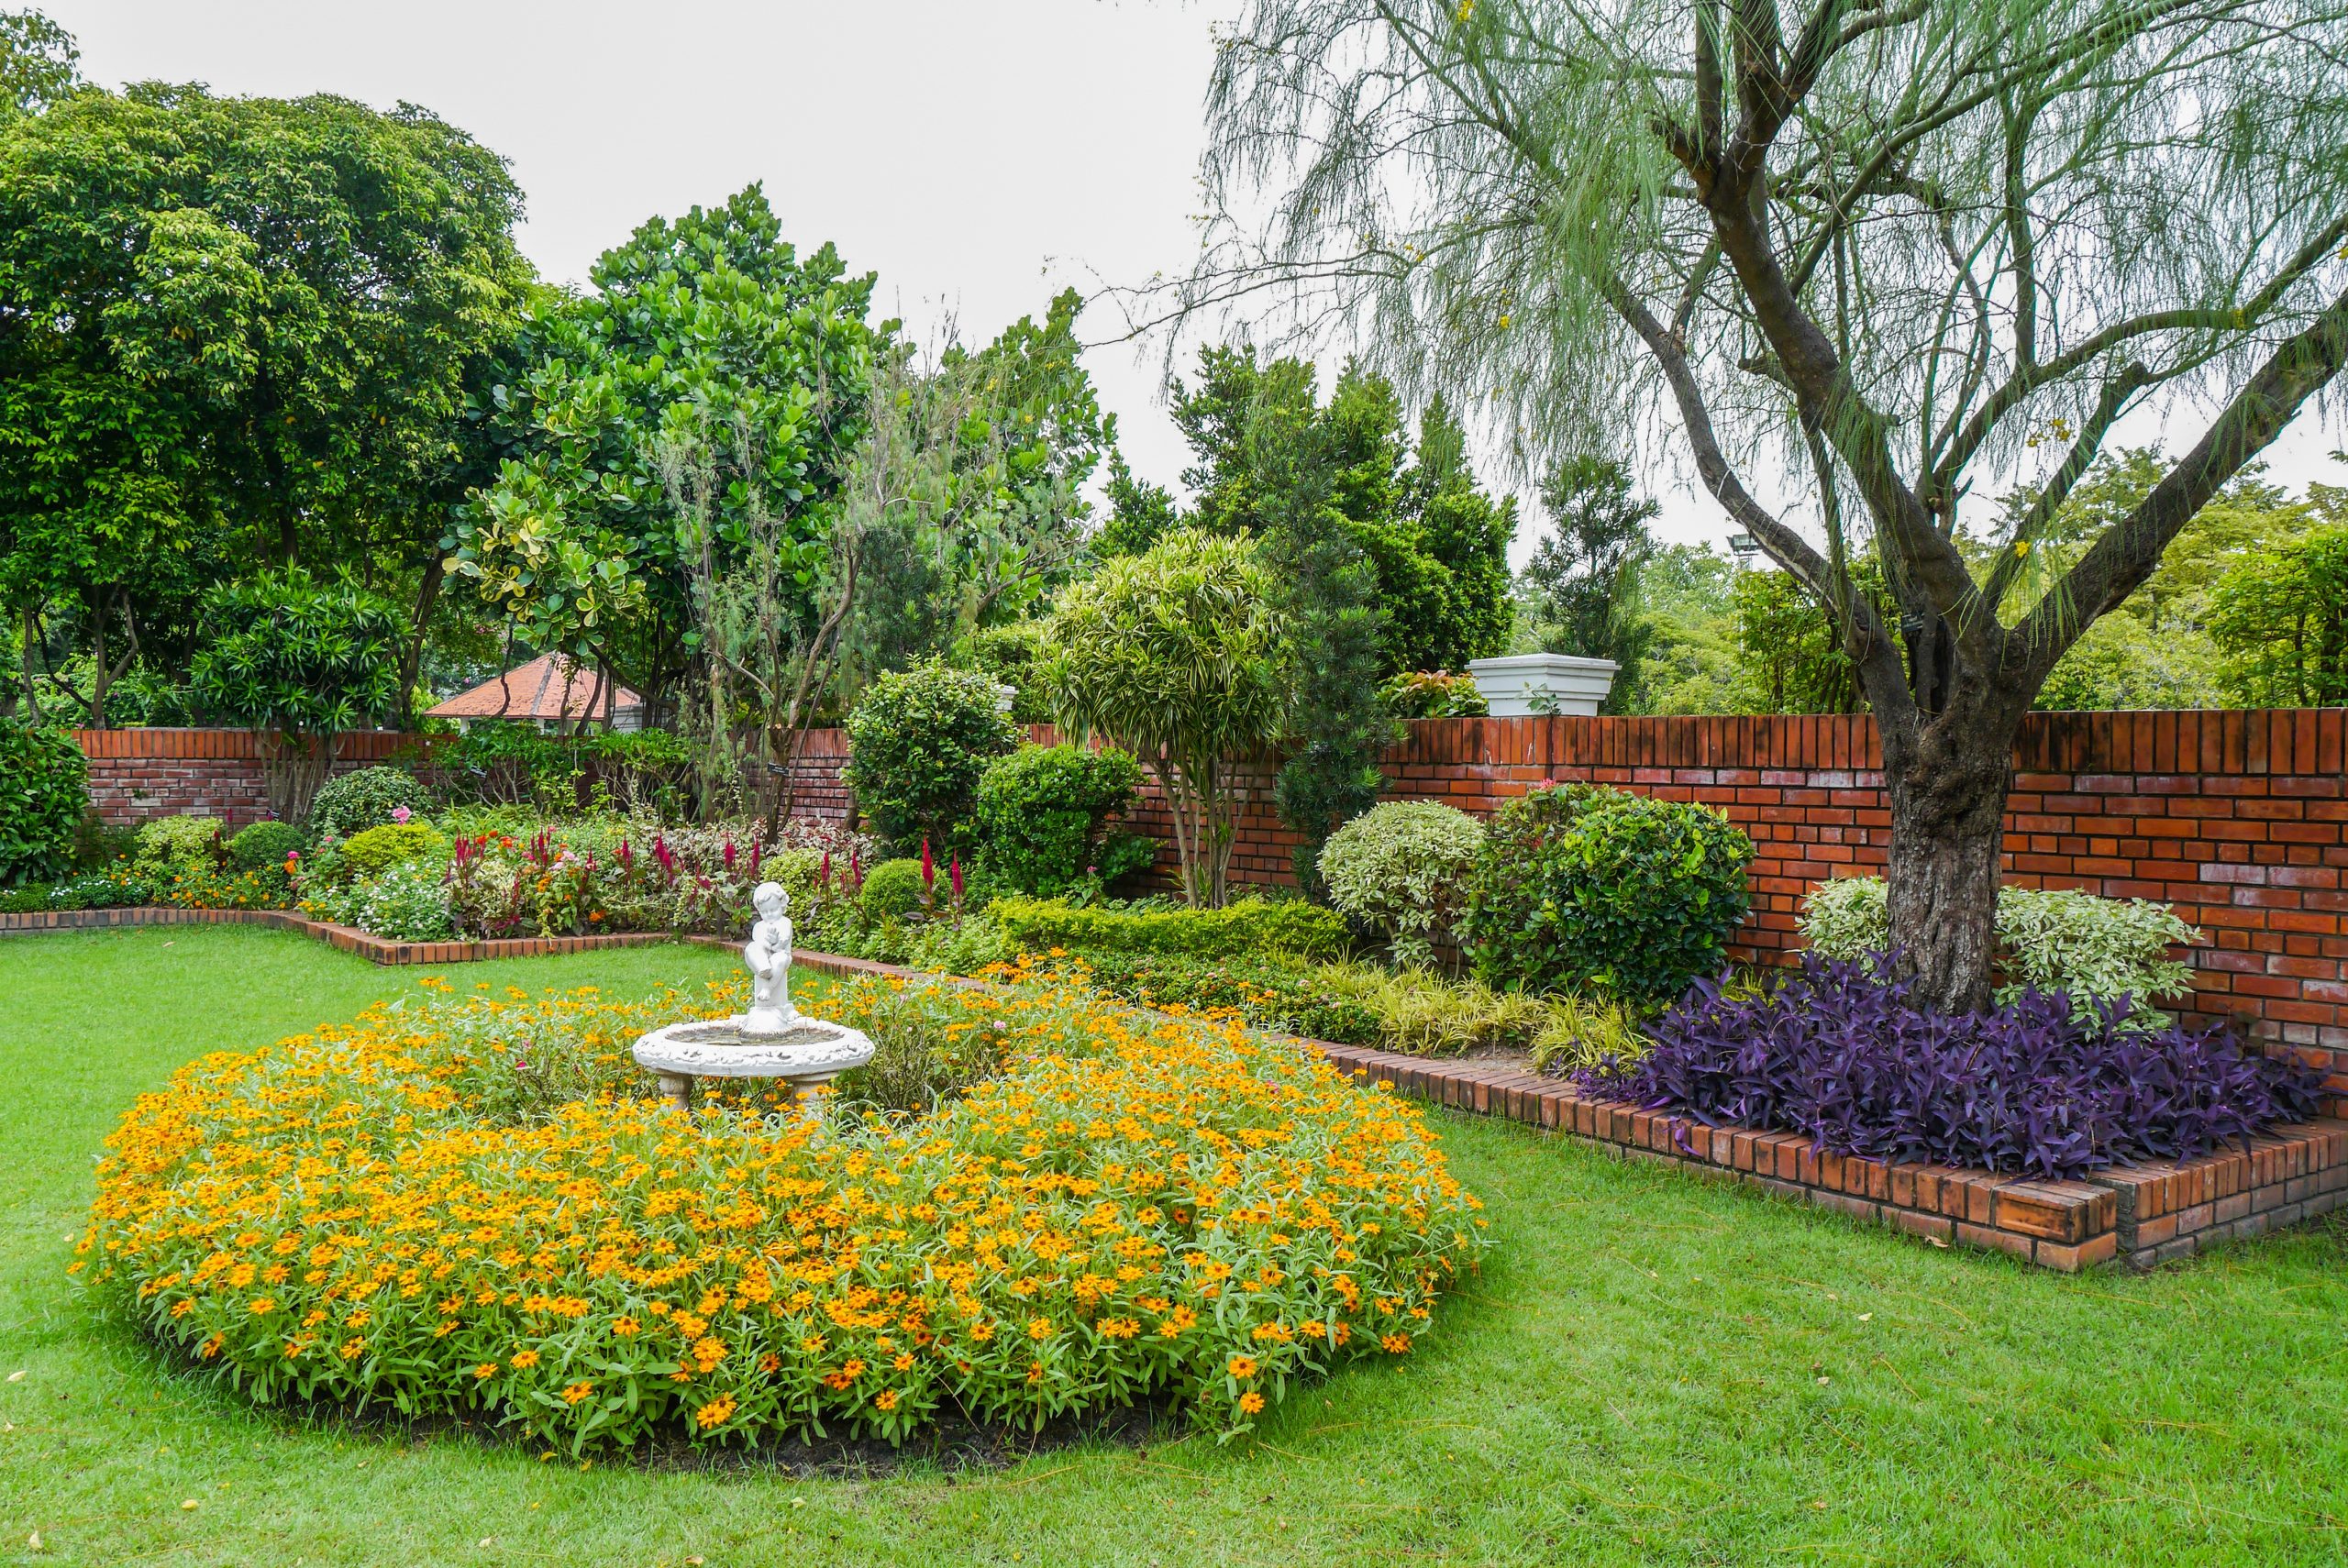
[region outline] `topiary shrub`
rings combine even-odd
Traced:
[[[420,816],[429,809],[430,798],[422,785],[404,770],[390,766],[374,766],[335,778],[320,786],[313,799],[306,826],[316,838],[345,837],[395,821],[394,813],[402,808]]]
[[[1395,801],[1379,804],[1339,828],[1323,849],[1318,867],[1332,907],[1383,937],[1398,962],[1424,966],[1434,959],[1434,938],[1452,933],[1466,904],[1469,883],[1485,845],[1485,829],[1476,819],[1454,808],[1431,801]]]
[[[1307,957],[1327,956],[1343,950],[1346,938],[1343,919],[1334,911],[1296,900],[1276,901],[1252,898],[1236,900],[1220,909],[1109,910],[1077,906],[1066,901],[1014,898],[995,900],[988,910],[1020,953],[1047,954],[1053,948],[1083,952],[1149,952],[1204,957],[1283,953]]]
[[[1709,807],[1656,800],[1598,786],[1542,787],[1501,808],[1491,819],[1460,935],[1479,977],[1499,987],[1543,991],[1589,988],[1639,1005],[1668,1001],[1723,964],[1727,939],[1748,911],[1746,870],[1755,854],[1748,837]]]
[[[78,834],[86,807],[86,759],[78,745],[62,731],[33,728],[11,719],[0,719],[0,886],[56,879],[72,868]]]
[[[394,867],[437,855],[448,848],[448,840],[426,823],[390,823],[358,834],[340,845],[341,859],[349,874],[360,878],[375,878]]]
[[[2190,966],[2170,955],[2173,948],[2206,939],[2166,906],[2151,900],[2110,899],[2078,891],[2004,888],[1999,893],[1996,921],[2000,968],[2008,982],[1996,992],[1999,1003],[2012,1003],[2027,989],[2065,992],[2083,1015],[2115,1001],[2124,1004],[2128,1027],[2158,1030],[2173,1021],[2153,1003],[2190,994]],[[1879,878],[1850,878],[1821,884],[1807,899],[1800,928],[1809,945],[1825,957],[1848,960],[1888,948],[1890,940],[1885,882]]]
[[[276,821],[261,821],[251,823],[229,840],[227,848],[231,866],[241,870],[257,870],[282,867],[289,854],[302,852],[308,843],[305,834],[292,824]]]
[[[908,915],[920,908],[923,892],[920,860],[912,856],[884,861],[866,875],[858,898],[859,907],[868,922],[878,922]]]
[[[879,679],[858,702],[848,723],[851,759],[847,774],[860,807],[882,838],[901,852],[914,852],[925,837],[939,855],[951,846],[971,848],[971,816],[981,778],[990,761],[1013,751],[1019,740],[1019,728],[997,706],[999,692],[984,674],[932,664]]]
[[[988,765],[978,790],[976,808],[979,850],[993,877],[1013,891],[1044,897],[1059,895],[1086,878],[1096,867],[1107,821],[1131,809],[1143,779],[1139,763],[1127,753],[1112,748],[1099,751],[1063,743],[1053,746],[1026,745]]]

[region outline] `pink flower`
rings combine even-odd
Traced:
[[[935,871],[933,855],[928,838],[925,835],[922,844],[920,865],[921,877],[925,891],[928,890],[934,886]]]
[[[401,806],[394,809],[392,814],[393,822],[399,824],[404,825],[407,823],[412,815],[410,809],[404,806]]]

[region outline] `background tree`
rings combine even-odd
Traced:
[[[343,732],[368,726],[391,712],[395,701],[404,616],[393,602],[345,583],[322,584],[297,566],[212,590],[204,603],[204,643],[190,669],[191,685],[210,712],[256,730],[262,739],[271,809],[282,820],[298,822],[307,815],[311,798],[330,769]]]
[[[95,668],[85,719],[105,723],[107,690],[133,646],[165,668],[185,659],[196,602],[208,583],[262,563],[294,560],[419,588],[466,466],[466,391],[507,337],[531,274],[511,241],[521,204],[502,160],[451,127],[409,106],[385,116],[339,98],[220,99],[194,87],[138,86],[118,95],[88,87],[57,97],[71,49],[52,42],[46,76],[11,52],[21,112],[0,123],[0,587],[28,649],[50,644],[30,623],[50,605]]]
[[[1073,735],[1097,734],[1132,752],[1157,778],[1172,816],[1185,895],[1193,907],[1222,907],[1241,795],[1231,781],[1231,762],[1258,755],[1280,738],[1288,702],[1279,663],[1287,629],[1280,588],[1252,540],[1179,529],[1142,555],[1112,558],[1089,579],[1070,586],[1044,626],[1045,678],[1059,721]]]
[[[591,269],[592,294],[562,299],[536,313],[524,327],[519,380],[495,389],[492,436],[502,454],[497,475],[460,513],[446,543],[457,570],[499,612],[515,619],[527,646],[603,664],[664,709],[691,668],[723,684],[724,674],[700,658],[695,583],[706,546],[712,573],[733,570],[755,534],[760,551],[779,552],[798,622],[809,622],[830,548],[825,523],[863,427],[873,353],[892,328],[866,323],[874,277],[851,278],[829,244],[803,259],[787,241],[760,186],[752,185],[719,207],[648,222]],[[730,482],[711,491],[706,513],[693,514],[662,478],[663,451],[714,444],[755,457],[757,484]]]
[[[1654,501],[1635,496],[1629,473],[1614,460],[1580,456],[1553,465],[1540,491],[1554,531],[1541,542],[1523,574],[1539,621],[1543,651],[1612,660],[1620,667],[1602,712],[1638,712],[1645,683],[1642,664],[1654,630],[1641,612],[1640,573],[1656,547],[1646,526],[1661,510]]]
[[[2348,516],[2270,549],[2258,552],[2230,569],[2215,587],[2211,630],[2226,658],[2222,679],[2230,693],[2245,704],[2265,706],[2333,706],[2348,704]]]
[[[0,123],[17,116],[38,113],[61,99],[78,84],[78,49],[72,36],[37,10],[0,11]]]
[[[1349,321],[1391,374],[1481,397],[1532,450],[1586,449],[1663,412],[1710,492],[1833,616],[1881,731],[1892,823],[1888,884],[1892,934],[1926,998],[1956,1008],[1988,1000],[2002,814],[2017,725],[2079,632],[2141,587],[2179,531],[2337,372],[2348,351],[2348,99],[2336,91],[2348,20],[2342,0],[1920,0],[1899,6],[1766,0],[1257,0],[1216,59],[1205,176],[1221,224],[1184,302],[1195,311],[1285,280],[1307,322]],[[2040,531],[2132,408],[2203,399],[2209,432],[2041,593],[2015,592]],[[1998,565],[1977,580],[1955,540],[1961,497],[2032,451],[2047,458],[2038,502],[1999,538]],[[1743,473],[1768,447],[1816,478],[1811,537],[1755,498]],[[1887,617],[1854,589],[1857,558],[1877,557],[1897,611]]]

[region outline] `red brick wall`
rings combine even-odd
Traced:
[[[2007,871],[2013,882],[2163,900],[2210,936],[2193,953],[2201,1017],[2239,1019],[2263,1038],[2327,1054],[2348,1088],[2348,710],[2032,715],[2021,736],[2008,823]],[[1873,722],[1866,717],[1423,720],[1386,760],[1394,797],[1438,799],[1479,812],[1545,778],[1607,783],[1720,807],[1755,840],[1755,908],[1740,952],[1762,959],[1793,947],[1800,902],[1811,885],[1833,876],[1880,871],[1889,834]],[[256,745],[243,732],[129,730],[83,734],[99,810],[116,822],[187,810],[258,816],[263,799]],[[1293,838],[1276,821],[1265,770],[1240,768],[1241,830],[1232,866],[1235,881],[1263,884],[1289,881]],[[836,819],[847,814],[844,734],[817,731],[794,767],[801,812]],[[404,737],[373,734],[347,737],[341,767],[363,766],[398,748]],[[1168,823],[1153,795],[1135,825],[1165,836]]]
[[[89,761],[89,794],[101,819],[116,825],[131,825],[155,817],[192,814],[218,816],[232,829],[270,815],[259,739],[249,731],[161,727],[76,731],[76,738]],[[360,732],[343,735],[332,772],[340,773],[371,766],[416,743],[418,736],[391,732]]]
[[[2006,867],[2010,882],[2165,900],[2210,938],[2187,955],[2197,970],[2197,1018],[2232,1020],[2263,1039],[2321,1053],[2348,1090],[2348,710],[2032,714],[2021,734],[2007,823]],[[1545,779],[1604,783],[1719,807],[1755,840],[1754,907],[1739,955],[1766,960],[1796,946],[1799,906],[1811,886],[1834,876],[1881,872],[1890,832],[1873,720],[1863,715],[1741,718],[1545,718],[1422,721],[1386,760],[1391,798],[1436,799],[1479,813]],[[1232,866],[1237,881],[1288,882],[1294,837],[1277,823],[1266,773],[1252,770]],[[1140,813],[1149,831],[1168,831],[1154,801]]]

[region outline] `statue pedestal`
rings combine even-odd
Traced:
[[[843,1073],[871,1060],[874,1043],[861,1032],[801,1016],[781,1032],[747,1029],[751,1014],[723,1020],[692,1021],[670,1025],[642,1036],[631,1049],[634,1061],[654,1073],[663,1097],[681,1110],[689,1110],[695,1077],[756,1077],[780,1079],[805,1115],[814,1115],[812,1091]]]

